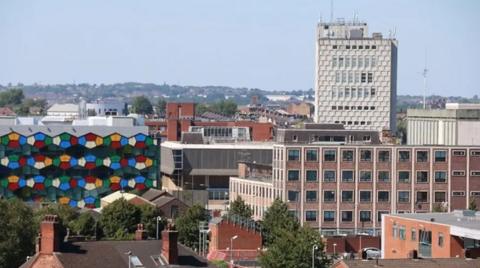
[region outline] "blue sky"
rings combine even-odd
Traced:
[[[28,83],[110,83],[132,81],[192,85],[221,85],[258,88],[269,90],[291,90],[312,88],[314,79],[314,52],[315,26],[321,15],[326,21],[330,16],[330,1],[287,0],[231,0],[179,0],[171,1],[149,0],[71,0],[0,0],[0,84],[23,82]],[[480,0],[335,0],[333,16],[351,19],[355,11],[359,18],[369,23],[370,32],[381,32],[385,35],[396,26],[399,49],[398,94],[421,94],[422,80],[420,73],[423,69],[425,49],[427,53],[430,94],[471,96],[480,93],[479,83],[480,41]]]

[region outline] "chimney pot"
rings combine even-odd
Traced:
[[[40,230],[39,252],[45,254],[53,254],[53,252],[58,252],[60,248],[60,227],[57,215],[46,215],[41,223]]]

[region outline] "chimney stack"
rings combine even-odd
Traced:
[[[147,238],[147,232],[144,228],[143,224],[137,224],[137,230],[135,232],[135,240],[146,240]]]
[[[167,229],[163,231],[162,232],[162,250],[161,254],[166,260],[168,264],[177,264],[178,262],[178,246],[177,242],[178,236],[178,230],[177,232],[172,224],[168,224]]]
[[[46,215],[41,223],[40,230],[40,237],[39,252],[42,254],[53,254],[53,252],[59,252],[60,246],[60,226],[57,215]]]

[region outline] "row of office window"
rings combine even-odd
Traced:
[[[355,182],[355,174],[354,170],[349,169],[340,171],[341,178],[341,182]],[[397,171],[397,181],[400,183],[411,183],[411,172],[406,170]],[[337,182],[337,174],[336,170],[323,170],[323,182]],[[359,182],[373,182],[373,174],[371,170],[359,170]],[[391,172],[388,170],[378,170],[376,182],[390,182],[391,178]],[[305,182],[314,182],[319,181],[319,175],[317,170],[305,170]],[[447,183],[448,176],[446,171],[434,171],[434,183]],[[429,183],[429,171],[416,171],[416,183]],[[296,181],[300,180],[300,170],[291,169],[287,171],[287,177],[288,181]],[[471,176],[480,176],[480,171],[472,171]],[[458,175],[453,175],[459,172],[465,172],[463,171],[452,171],[453,176],[460,176]]]
[[[359,190],[358,195],[358,203],[372,203],[372,190]],[[352,203],[355,201],[354,190],[341,190],[340,202],[345,203]],[[325,203],[332,203],[337,202],[336,191],[334,190],[323,190],[323,197],[322,201]],[[406,190],[397,190],[397,203],[411,203],[410,191]],[[390,202],[390,191],[386,190],[377,190],[377,202],[381,203]],[[305,193],[305,202],[318,202],[319,198],[317,190],[307,190]],[[428,203],[429,191],[416,191],[416,203]],[[447,202],[447,191],[434,191],[434,203]],[[299,202],[299,191],[289,190],[288,193],[288,202]]]
[[[324,210],[323,213],[323,222],[336,222],[336,211],[330,210]],[[341,222],[353,222],[354,211],[350,210],[342,210],[340,217]],[[360,222],[372,222],[372,212],[368,210],[359,210],[359,216]],[[310,222],[316,222],[317,220],[318,210],[305,210],[305,221]],[[377,221],[380,222],[383,214],[388,214],[390,211],[377,211]],[[296,216],[296,211],[290,211],[291,214]]]
[[[344,125],[370,125],[373,123],[370,121],[335,121],[335,124],[340,124],[340,123]],[[370,141],[370,139],[366,140],[369,141]]]
[[[374,106],[332,106],[331,109],[334,110],[374,110],[377,108]]]
[[[335,162],[336,158],[337,150],[333,149],[324,149],[323,152],[323,158],[325,162]],[[434,162],[447,162],[447,150],[434,150]],[[341,158],[343,162],[350,162],[354,161],[354,150],[343,149],[341,152]],[[382,162],[390,162],[391,158],[391,151],[387,150],[378,150],[378,157],[377,161]],[[372,161],[373,149],[360,149],[360,161]],[[416,162],[427,162],[429,158],[429,151],[425,150],[416,150]],[[300,161],[300,149],[288,149],[288,161]],[[318,149],[306,149],[306,161],[318,161]],[[411,159],[411,151],[398,151],[398,162],[409,162]]]
[[[345,68],[364,68],[375,67],[377,61],[375,56],[333,56],[332,59],[332,67]]]
[[[359,49],[367,49],[365,50],[371,49],[375,49],[377,48],[376,45],[344,45],[346,46],[340,45],[334,45],[333,44],[332,49],[354,49],[352,50]]]
[[[340,71],[336,71],[335,74],[335,82],[338,83],[373,83],[373,73],[371,72],[360,72]]]
[[[376,89],[372,87],[370,88],[365,88],[345,87],[334,88],[336,87],[332,88],[331,93],[332,98],[363,98],[374,97],[376,94]]]

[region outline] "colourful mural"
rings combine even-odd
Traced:
[[[90,133],[77,137],[66,132],[52,137],[40,132],[27,137],[14,132],[0,137],[0,195],[9,198],[16,196],[26,201],[35,201],[56,202],[76,207],[83,207],[94,208],[100,206],[100,198],[114,191],[136,189],[141,190],[157,186],[159,158],[159,152],[156,142],[150,137],[141,133],[130,137],[125,137],[120,134],[116,133],[103,137]]]

